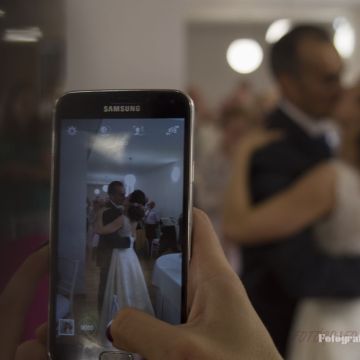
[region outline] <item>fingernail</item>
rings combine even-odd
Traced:
[[[111,320],[107,326],[106,331],[106,336],[108,340],[112,343],[113,343],[113,338],[111,334],[111,326],[112,322]]]

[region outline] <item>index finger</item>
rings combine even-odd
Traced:
[[[206,280],[208,278],[218,274],[222,271],[232,271],[231,267],[226,258],[220,242],[206,213],[198,209],[194,208],[193,213],[193,223],[192,246],[192,254],[190,262],[190,273],[189,282],[192,283],[193,281],[197,282]]]

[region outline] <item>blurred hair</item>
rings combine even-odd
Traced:
[[[133,191],[128,197],[129,205],[127,211],[127,215],[131,222],[135,222],[139,221],[143,219],[145,215],[144,205],[146,204],[147,199],[145,194],[143,191],[137,189],[137,190]]]
[[[146,204],[147,200],[146,196],[144,192],[138,189],[136,190],[134,190],[129,196],[129,202],[132,203],[138,203],[144,206]]]
[[[309,24],[303,24],[295,27],[272,46],[270,50],[270,66],[272,72],[276,79],[281,74],[286,73],[292,75],[297,75],[299,64],[298,52],[297,54],[299,44],[304,40],[308,39],[320,42],[332,43],[329,33],[321,27]]]
[[[108,195],[113,195],[115,192],[115,188],[119,186],[124,187],[124,184],[120,181],[113,181],[108,185],[108,189],[107,191]]]

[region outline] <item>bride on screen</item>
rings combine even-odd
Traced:
[[[154,316],[154,311],[152,306],[144,276],[138,257],[134,250],[134,246],[137,222],[141,220],[144,216],[144,206],[146,202],[146,195],[140,190],[136,190],[130,194],[125,202],[125,212],[111,223],[101,227],[100,232],[103,234],[112,233],[117,231],[121,237],[130,237],[130,247],[123,249],[113,249],[105,290],[103,306],[101,312],[99,324],[102,336],[105,340],[105,330],[108,324],[119,310],[125,307],[133,307],[146,312]]]

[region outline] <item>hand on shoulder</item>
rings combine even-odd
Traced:
[[[255,151],[264,147],[270,144],[278,141],[284,138],[284,132],[277,130],[270,130],[263,128],[258,128],[258,129],[251,131],[242,138],[235,148],[234,153],[235,158],[246,156],[251,156]]]

